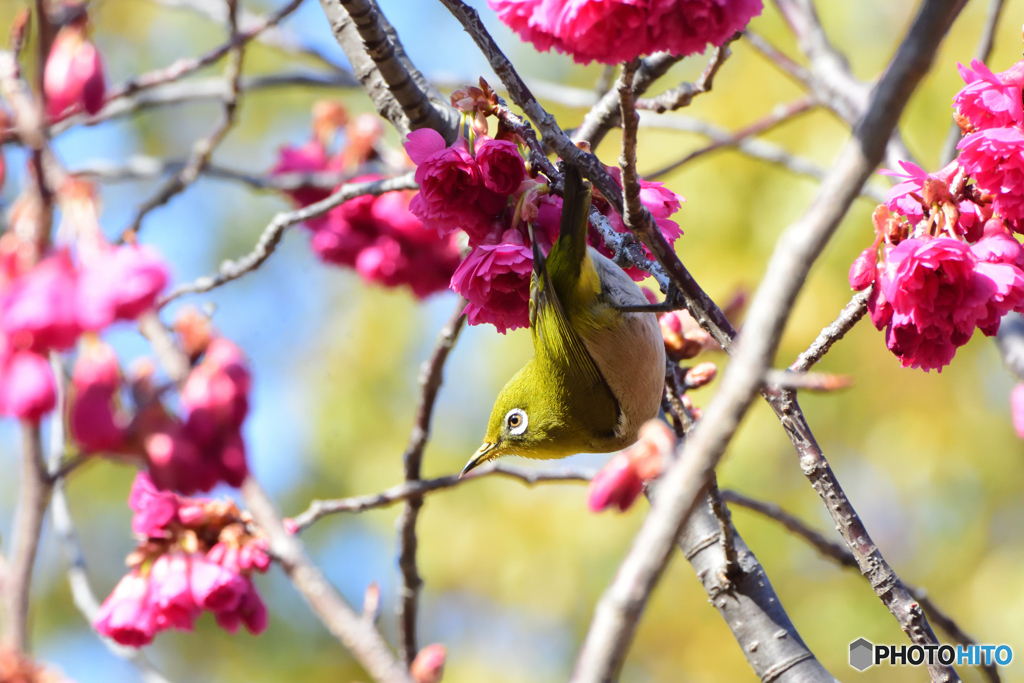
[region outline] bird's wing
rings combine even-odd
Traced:
[[[565,374],[566,400],[578,405],[574,411],[586,425],[590,433],[603,435],[617,426],[622,416],[618,401],[576,329],[560,295],[563,291],[577,305],[591,297],[577,296],[581,289],[598,287],[592,298],[600,292],[593,266],[587,267],[586,226],[591,191],[574,169],[567,169],[560,237],[552,248],[550,258],[546,260],[536,240],[531,237],[534,255],[530,305],[530,320],[536,358],[541,365]],[[583,286],[584,274],[592,274],[594,281]],[[554,275],[559,278],[559,288],[552,283]],[[549,270],[549,262],[556,273]]]

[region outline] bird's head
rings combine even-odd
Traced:
[[[545,373],[539,369],[535,361],[531,360],[503,388],[494,404],[483,443],[465,466],[462,475],[487,462],[508,455],[542,459],[562,458],[580,451],[578,436],[566,423],[560,406],[565,401],[545,383]]]

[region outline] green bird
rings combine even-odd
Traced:
[[[530,323],[535,356],[504,387],[494,403],[484,442],[465,466],[463,474],[488,461],[511,454],[538,459],[556,459],[583,452],[612,452],[635,443],[640,425],[659,414],[666,364],[664,346],[656,314],[649,312],[626,312],[619,309],[649,304],[639,288],[621,268],[586,244],[591,187],[573,167],[566,166],[560,233],[546,260],[533,239],[533,272],[531,282]]]

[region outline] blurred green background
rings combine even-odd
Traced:
[[[1010,426],[1008,396],[1013,383],[992,342],[978,335],[941,374],[902,369],[869,323],[863,322],[827,356],[820,369],[854,376],[853,389],[801,400],[815,435],[884,555],[904,580],[921,586],[981,643],[1010,644],[1018,654],[1003,680],[1024,682],[1024,448]],[[215,324],[251,355],[257,385],[246,433],[254,469],[287,514],[298,514],[312,498],[374,493],[397,482],[415,405],[417,372],[456,299],[448,292],[420,304],[405,292],[366,287],[355,274],[317,263],[302,232],[295,230],[261,270],[189,303],[216,305]],[[646,503],[623,515],[587,513],[584,487],[570,484],[527,487],[493,478],[427,497],[420,523],[420,570],[425,580],[420,643],[442,642],[450,649],[446,683],[565,681],[596,601],[617,567],[646,511]],[[758,282],[777,237],[808,206],[816,182],[727,150],[702,158],[664,178],[687,202],[675,217],[686,232],[676,249],[701,284],[719,303]],[[876,643],[905,643],[905,637],[862,577],[834,566],[775,524],[737,508],[734,522],[760,560],[803,638],[826,666],[842,680],[919,681],[924,669],[881,667],[859,674],[847,665],[848,643],[862,636]],[[278,570],[259,581],[271,610],[271,627],[262,637],[226,635],[204,616],[195,634],[162,634],[148,652],[173,681],[365,681],[369,679],[314,618]],[[686,561],[677,556],[656,591],[640,626],[621,680],[647,682],[756,680]],[[141,237],[167,254],[179,282],[210,272],[222,259],[246,252],[274,213],[288,206],[280,196],[205,177],[183,195],[150,215]],[[498,336],[490,326],[465,330],[449,362],[424,468],[426,477],[456,472],[477,446],[495,393],[532,352],[526,330]],[[223,29],[196,12],[140,0],[99,0],[90,7],[111,83],[221,43]],[[61,555],[48,528],[37,574],[33,626],[38,655],[80,683],[141,681],[134,669],[107,652],[72,605]],[[304,536],[328,575],[356,605],[371,580],[383,586],[382,630],[393,643],[397,577],[394,508],[322,520]],[[791,445],[766,405],[753,407],[721,468],[720,485],[780,504],[825,532],[833,523],[798,467]],[[182,159],[195,139],[212,131],[220,112],[216,103],[199,102],[158,109],[59,136],[56,148],[71,169],[139,154]],[[371,110],[362,91],[284,88],[245,94],[237,125],[213,157],[219,164],[259,174],[272,165],[279,145],[306,141],[311,103],[326,97],[342,100],[354,112]],[[123,558],[133,545],[125,499],[133,472],[110,462],[94,462],[73,475],[68,490],[95,588],[102,599],[123,572]],[[447,90],[483,76],[498,83],[466,35],[440,4],[429,0],[380,0],[415,63]],[[905,140],[925,169],[934,170],[951,120],[950,100],[961,84],[955,64],[971,60],[988,3],[971,0],[942,48],[936,65],[901,119]],[[777,364],[788,364],[848,300],[847,266],[871,242],[870,201],[861,199],[813,270],[782,343]],[[741,40],[707,96],[682,113],[729,130],[748,124],[802,93]],[[862,79],[873,78],[887,62],[917,3],[869,0],[818,3],[828,33]],[[591,89],[602,71],[523,45],[476,0],[497,39],[526,76]],[[849,134],[829,112],[814,111],[764,137],[827,167]],[[697,135],[644,128],[639,148],[640,172],[661,168],[704,143]],[[104,228],[116,236],[158,184],[150,181],[104,185]],[[9,421],[0,425],[0,530],[8,532],[17,486],[17,432]],[[284,27],[344,64],[317,3],[309,0]],[[1002,71],[1020,56],[1024,0],[1008,1],[990,65]],[[322,68],[317,62],[256,44],[246,53],[246,74]],[[796,47],[772,5],[751,26],[794,56]],[[25,156],[6,146],[9,175],[1,200],[8,207],[17,194]],[[110,336],[125,362],[148,351],[138,334],[125,327]],[[675,67],[654,92],[697,77],[706,62],[698,55]],[[586,110],[550,104],[564,129],[577,125]],[[19,2],[0,0],[0,35],[5,35]],[[617,162],[615,133],[597,151],[607,164]],[[577,463],[599,466],[606,456],[577,456]],[[963,667],[964,680],[981,680],[974,669]],[[714,386],[693,396],[704,406]],[[278,4],[245,2],[255,12]]]

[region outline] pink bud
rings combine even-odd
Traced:
[[[1010,398],[1012,420],[1015,429],[1019,437],[1024,439],[1024,384],[1017,384],[1012,391]]]
[[[250,578],[240,578],[243,585],[243,592],[235,607],[227,610],[214,611],[218,625],[231,633],[237,633],[240,624],[244,624],[249,632],[255,635],[262,633],[266,629],[268,622],[268,617],[266,608],[254,584]]]
[[[593,512],[599,512],[611,506],[617,507],[620,511],[624,511],[630,507],[642,490],[642,482],[628,456],[623,453],[618,453],[593,478],[588,489],[588,507]]]
[[[417,654],[410,668],[410,675],[416,683],[438,683],[442,680],[446,658],[446,647],[440,644],[431,644],[421,649]]]
[[[139,472],[136,476],[131,489],[128,500],[128,505],[134,512],[132,523],[132,531],[145,536],[156,537],[162,537],[166,535],[166,527],[176,518],[179,505],[178,498],[172,493],[158,490],[146,472]]]
[[[149,576],[150,588],[149,601],[156,611],[156,622],[158,629],[173,628],[186,631],[193,631],[194,622],[200,611],[191,591],[189,577],[191,568],[190,558],[182,552],[161,555],[153,564]]]
[[[72,437],[86,452],[103,451],[116,451],[123,447],[126,440],[126,429],[115,413],[114,399],[120,387],[120,374],[116,355],[111,347],[101,342],[87,343],[76,362],[72,380],[74,391],[70,408],[69,425]]]
[[[14,351],[5,350],[0,353],[0,413],[37,423],[42,416],[54,408],[56,404],[56,390],[52,371],[46,358],[30,351]]]
[[[143,444],[149,463],[149,470],[153,481],[159,489],[177,491],[187,496],[198,491],[207,491],[217,483],[218,473],[214,465],[205,461],[196,445],[184,434],[182,425],[174,419],[167,419],[164,423],[144,437]]]
[[[241,568],[246,571],[253,571],[266,572],[270,565],[270,558],[267,552],[269,546],[266,540],[261,538],[251,540],[242,547],[238,557]]]
[[[122,645],[139,648],[150,643],[157,631],[156,612],[148,600],[149,586],[148,580],[133,570],[123,578],[104,602],[99,611],[93,625],[100,634],[109,638]]]
[[[285,518],[281,521],[283,522],[283,526],[287,533],[291,535],[295,535],[299,530],[298,524],[294,519],[290,518]]]
[[[231,571],[218,564],[209,561],[201,554],[192,555],[190,585],[195,602],[203,608],[216,612],[229,612],[235,610],[248,588],[245,579],[238,574]]]
[[[81,275],[77,295],[78,320],[83,329],[98,331],[118,320],[135,320],[144,312],[153,307],[159,294],[169,281],[169,273],[165,264],[157,252],[147,246],[126,245],[104,253],[84,269]]]
[[[637,475],[641,481],[646,483],[660,476],[663,468],[676,446],[676,436],[666,422],[653,418],[640,427],[638,441],[623,452],[629,459]]]
[[[848,277],[850,286],[855,290],[860,291],[865,289],[874,283],[876,272],[877,246],[873,245],[866,249],[858,256],[850,267]]]
[[[53,119],[70,109],[83,109],[90,114],[95,114],[102,108],[105,94],[105,81],[101,57],[95,46],[86,38],[84,20],[64,27],[58,33],[51,48],[44,71],[44,89],[47,100],[47,113]]]
[[[239,548],[233,543],[220,542],[216,544],[207,552],[206,559],[210,562],[218,564],[233,574],[239,574],[241,571],[240,555]]]
[[[691,368],[686,372],[685,381],[687,388],[692,389],[696,389],[705,386],[713,381],[717,375],[717,366],[712,362],[702,362]]]

